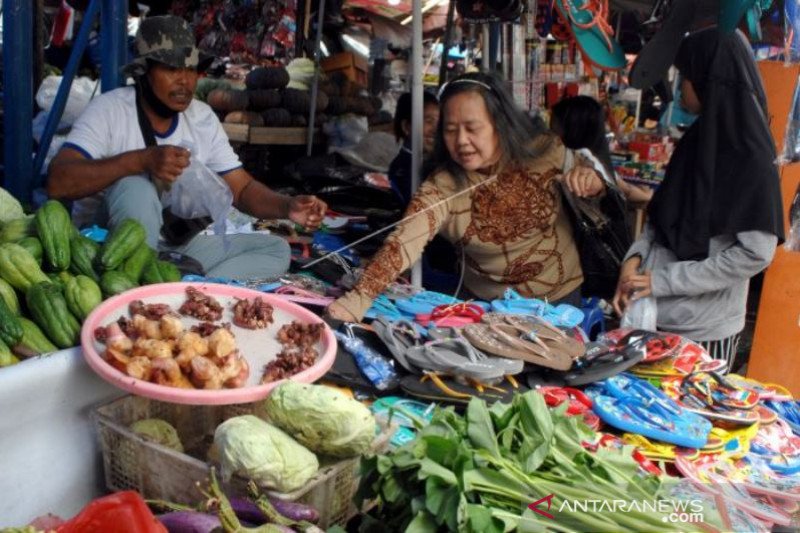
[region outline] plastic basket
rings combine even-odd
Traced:
[[[216,406],[191,406],[166,403],[135,396],[126,396],[97,408],[93,415],[102,453],[106,485],[109,490],[136,490],[146,498],[192,505],[199,503],[203,498],[197,484],[207,485],[211,466],[208,457],[216,427],[223,421],[235,416],[250,414],[265,418],[259,408],[263,403]],[[344,525],[359,512],[352,500],[358,486],[360,458],[353,458],[326,464],[323,462],[318,472],[305,487],[291,493],[270,492],[271,497],[311,505],[320,512],[319,526],[324,529],[334,525]],[[181,453],[143,439],[128,429],[132,423],[147,418],[161,418],[176,427],[186,453]],[[244,496],[246,484],[245,480],[234,477],[225,487],[226,492]],[[392,431],[382,431],[375,444],[375,451],[386,450]]]

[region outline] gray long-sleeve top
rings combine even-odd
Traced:
[[[648,224],[642,234],[627,253],[626,259],[634,255],[642,256],[642,270],[650,270],[652,274],[652,291],[657,303],[657,326],[659,330],[673,332],[696,341],[720,340],[740,332],[744,328],[749,279],[766,268],[772,260],[777,244],[777,237],[770,233],[759,231],[742,232],[735,235],[723,235],[712,238],[709,247],[709,255],[705,260],[691,261],[680,261],[672,251],[654,241],[654,229]]]

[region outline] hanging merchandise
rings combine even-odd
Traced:
[[[787,62],[793,62],[800,59],[800,0],[785,0],[784,5],[784,60]]]
[[[613,37],[614,32],[608,21],[609,12],[607,0],[600,2],[593,2],[586,0],[557,0],[555,4],[562,19],[569,22],[571,31],[587,62],[598,69],[611,71],[620,70],[626,67],[627,63],[624,52],[619,44]]]
[[[60,47],[64,45],[65,41],[70,41],[73,36],[75,13],[73,8],[69,6],[66,0],[61,0],[61,4],[56,15],[51,34],[50,41],[53,46]]]

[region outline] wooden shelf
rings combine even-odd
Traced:
[[[308,128],[302,127],[287,127],[283,128],[267,127],[253,127],[241,124],[233,124],[223,123],[223,127],[231,142],[238,142],[259,145],[305,145],[307,141]],[[314,142],[319,142],[320,136],[318,128],[315,132]]]

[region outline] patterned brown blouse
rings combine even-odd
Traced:
[[[333,308],[340,306],[360,321],[375,297],[420,257],[427,243],[438,233],[455,244],[462,246],[466,258],[464,284],[475,295],[484,299],[500,298],[506,288],[512,287],[524,296],[557,299],[565,296],[580,286],[583,277],[569,219],[561,206],[562,201],[556,177],[564,171],[566,151],[560,141],[551,140],[542,155],[523,167],[506,168],[498,174],[490,176],[474,172],[468,174],[466,183],[460,183],[447,172],[436,173],[423,183],[408,206],[405,217],[420,213],[398,225],[375,256],[354,288],[334,303]]]

